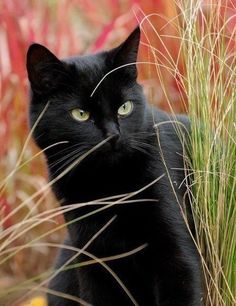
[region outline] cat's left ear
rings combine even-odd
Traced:
[[[134,30],[122,44],[113,50],[114,54],[113,63],[114,68],[121,67],[121,73],[123,71],[131,77],[136,79],[137,77],[137,69],[136,64],[137,58],[140,39],[140,29],[138,25]],[[124,67],[122,67],[124,65],[128,65]]]
[[[26,63],[29,81],[30,81],[32,91],[38,93],[47,93],[57,88],[63,84],[66,73],[65,67],[61,61],[50,51],[42,45],[34,43],[30,46],[27,53],[27,63]]]

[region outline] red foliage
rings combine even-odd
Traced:
[[[12,210],[10,205],[6,199],[5,197],[0,197],[0,221],[3,220],[5,221],[2,223],[3,230],[11,226],[12,225],[12,221],[10,217],[8,219],[8,216]]]

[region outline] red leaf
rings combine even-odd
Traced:
[[[112,22],[105,26],[95,42],[93,47],[92,50],[92,51],[96,51],[102,47],[106,41],[108,36],[113,29],[114,27],[115,21],[112,21]]]
[[[3,223],[3,229],[5,229],[11,226],[12,225],[12,221],[10,217],[8,219],[7,217],[10,213],[12,211],[11,207],[6,198],[2,197],[0,197],[0,217],[1,219],[5,219]]]

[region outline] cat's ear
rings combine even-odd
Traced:
[[[30,46],[27,53],[27,61],[26,65],[29,79],[33,92],[42,93],[46,93],[56,88],[61,82],[65,72],[65,68],[62,62],[50,51],[45,47],[39,44],[34,43]]]
[[[113,62],[114,68],[120,67],[126,65],[128,65],[126,67],[122,68],[120,68],[122,74],[122,70],[123,71],[131,76],[135,78],[137,77],[137,71],[136,64],[140,39],[140,29],[138,25],[134,30],[128,37],[121,45],[114,49],[114,55]]]

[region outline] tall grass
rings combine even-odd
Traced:
[[[236,290],[235,274],[236,270],[236,134],[236,62],[235,49],[229,53],[230,44],[236,35],[235,29],[231,34],[227,33],[227,27],[230,21],[225,18],[225,12],[222,1],[202,7],[202,1],[190,2],[190,6],[182,7],[183,20],[186,25],[183,34],[183,48],[186,61],[186,87],[189,106],[189,113],[192,124],[191,147],[191,164],[193,171],[192,191],[193,195],[192,206],[196,224],[197,243],[201,251],[202,261],[205,283],[205,305],[231,306],[235,304]],[[205,8],[208,12],[208,16],[202,12]],[[201,21],[201,31],[199,26]]]
[[[163,72],[168,71],[176,80],[182,94],[183,104],[191,120],[191,133],[189,147],[190,156],[186,160],[186,166],[190,180],[188,191],[190,196],[196,231],[195,243],[200,255],[202,265],[204,289],[204,306],[232,306],[236,304],[236,86],[236,49],[235,45],[236,29],[235,25],[236,15],[236,8],[233,1],[207,1],[197,0],[183,1],[175,1],[178,15],[167,22],[176,30],[175,34],[158,31],[152,23],[150,15],[145,15],[140,24],[147,23],[159,38],[163,46],[162,52],[150,41],[148,33],[145,33],[152,56],[156,65],[156,73],[171,111],[173,112],[171,99],[163,77]],[[178,54],[174,59],[165,43],[166,37],[180,42]],[[184,67],[180,71],[179,60],[183,63]],[[162,17],[156,13],[157,18]]]
[[[175,62],[165,67],[180,79],[180,85],[184,90],[188,103],[188,111],[191,122],[190,152],[191,178],[191,185],[189,189],[196,230],[195,242],[200,254],[202,264],[204,287],[204,304],[208,306],[231,306],[236,304],[236,289],[236,86],[236,67],[235,40],[236,28],[229,32],[230,25],[235,24],[235,7],[227,7],[226,1],[207,2],[195,0],[197,1],[176,1],[179,13],[178,18],[172,21],[179,31],[179,37],[172,37],[181,40],[180,56],[184,57],[184,73],[181,75]],[[157,65],[161,65],[158,57]],[[158,75],[162,75],[158,69]]]

